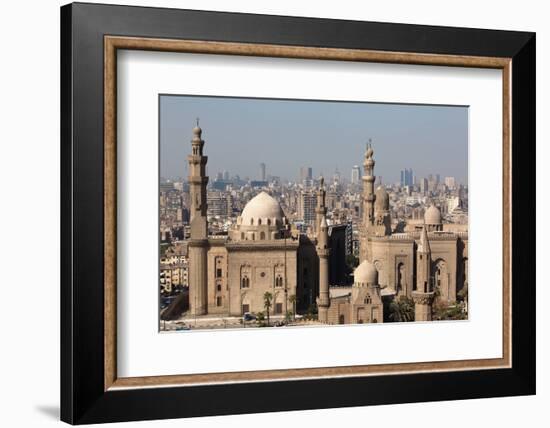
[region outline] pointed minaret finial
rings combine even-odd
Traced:
[[[373,155],[373,151],[371,143],[371,139],[369,139],[369,141],[366,145],[366,151],[365,156],[367,160],[371,160]]]
[[[418,248],[418,251],[427,253],[430,252],[430,248],[426,227],[426,225],[424,224],[421,232],[420,241]]]
[[[198,116],[196,119],[196,126],[199,127],[200,118]]]

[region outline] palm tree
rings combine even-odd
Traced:
[[[390,321],[395,322],[407,322],[414,321],[414,313],[415,315],[414,303],[412,300],[404,296],[395,301],[390,304],[390,312],[389,317]]]
[[[270,309],[272,305],[272,303],[273,295],[269,292],[265,292],[264,296],[264,307],[266,310],[267,317],[267,321],[268,327],[270,324]]]
[[[296,306],[296,295],[292,294],[294,295],[290,295],[288,299],[289,302],[292,306],[292,312],[293,320],[295,320],[296,309],[295,304]]]

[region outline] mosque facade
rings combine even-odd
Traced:
[[[194,127],[189,157],[190,235],[188,242],[189,268],[189,314],[194,317],[205,315],[234,316],[265,311],[264,296],[267,291],[272,295],[271,315],[283,315],[292,310],[296,300],[297,305],[316,304],[319,323],[338,324],[384,322],[384,301],[406,296],[415,301],[415,320],[431,320],[431,305],[437,300],[450,304],[454,302],[458,291],[467,284],[467,231],[446,230],[438,208],[432,205],[425,213],[424,223],[406,232],[395,233],[392,229],[388,194],[382,186],[375,189],[373,147],[368,147],[364,158],[363,195],[363,215],[360,233],[360,263],[353,273],[353,286],[337,286],[329,283],[331,277],[330,266],[334,266],[335,252],[332,248],[327,221],[326,194],[323,179],[317,192],[317,202],[313,232],[306,235],[291,226],[277,200],[263,191],[249,201],[226,236],[208,236],[206,192],[208,181],[201,127]]]

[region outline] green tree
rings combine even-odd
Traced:
[[[413,300],[405,296],[401,296],[400,298],[390,303],[389,308],[390,312],[388,318],[390,322],[409,322],[414,321],[415,317],[415,309]]]
[[[305,315],[305,319],[310,320],[316,320],[318,317],[318,310],[317,305],[312,303],[312,304],[309,305],[307,311]]]
[[[265,292],[263,297],[264,299],[264,307],[266,310],[267,317],[267,321],[268,327],[270,324],[270,309],[272,306],[273,295],[269,292]]]
[[[293,318],[293,312],[291,311],[287,311],[285,315],[285,320],[287,324],[291,322]]]
[[[436,303],[433,307],[433,311],[432,320],[462,320],[467,319],[467,315],[464,310],[464,304],[460,303],[452,303],[449,305],[442,303]]]
[[[295,320],[296,308],[296,294],[295,296],[294,294],[289,296],[288,300],[292,307],[291,312],[292,310],[292,319]]]
[[[256,315],[257,322],[260,326],[264,326],[265,324],[265,316],[264,312],[258,312]]]

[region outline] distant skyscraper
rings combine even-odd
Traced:
[[[410,167],[409,169],[401,170],[401,186],[411,186],[414,184],[413,171]]]
[[[340,172],[336,169],[334,174],[333,177],[333,183],[335,184],[339,184],[341,180]]]
[[[300,193],[299,199],[298,214],[307,225],[313,225],[315,220],[315,210],[317,203],[317,196],[314,192],[310,191],[306,191]]]
[[[420,182],[420,191],[423,193],[427,193],[428,191],[428,181],[426,178],[422,178]]]
[[[352,168],[351,173],[351,183],[354,184],[359,184],[361,175],[361,170],[359,166],[358,165],[354,165]]]
[[[301,167],[300,172],[300,176],[302,184],[303,184],[307,187],[311,186],[313,176],[311,167]]]
[[[455,189],[456,187],[456,181],[454,177],[445,177],[445,181],[444,182],[446,186],[450,189]]]
[[[265,181],[266,179],[266,164],[264,163],[260,163],[260,179],[261,181]]]

